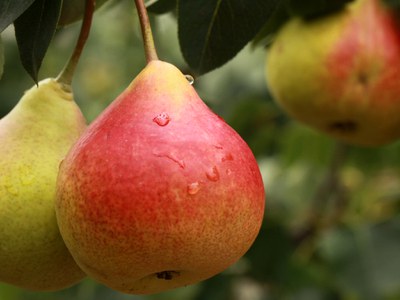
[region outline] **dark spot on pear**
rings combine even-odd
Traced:
[[[357,129],[357,125],[354,121],[350,120],[346,120],[344,121],[339,121],[333,122],[328,125],[328,129],[331,131],[343,133],[351,133],[356,131]]]
[[[158,279],[171,280],[176,277],[180,275],[180,272],[176,271],[164,271],[156,273],[156,276]]]
[[[358,73],[357,79],[359,83],[363,86],[367,86],[369,81],[368,75],[366,73],[362,72]]]

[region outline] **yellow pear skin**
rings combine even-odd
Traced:
[[[384,1],[376,0],[355,0],[339,11],[329,15],[309,20],[294,18],[286,23],[278,32],[274,41],[267,54],[267,62],[266,73],[268,85],[274,98],[291,117],[330,136],[350,144],[365,146],[380,146],[394,141],[400,138],[400,38],[400,25],[394,11],[384,5]]]
[[[52,79],[46,79],[26,92],[19,102],[10,113],[0,120],[0,281],[30,290],[48,291],[63,289],[80,281],[85,275],[75,263],[64,244],[58,229],[54,208],[56,179],[60,162],[71,146],[86,127],[86,122],[67,87]]]

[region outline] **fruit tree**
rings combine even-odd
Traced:
[[[333,299],[400,300],[400,2],[392,0],[247,0],[203,0],[0,0],[0,207],[0,300],[192,299],[196,300]]]

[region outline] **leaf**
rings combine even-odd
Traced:
[[[38,80],[38,74],[41,64],[49,46],[55,32],[62,2],[62,0],[36,0],[33,5],[28,8],[14,23],[16,37],[22,64],[25,69],[36,83]]]
[[[2,42],[1,35],[0,36],[0,78],[2,77],[4,65],[4,50]]]
[[[264,43],[267,47],[272,41],[271,35],[272,37],[279,29],[290,17],[290,15],[287,10],[285,3],[280,1],[279,5],[273,14],[269,19],[264,25],[253,40],[253,46],[257,46]]]
[[[328,0],[306,0],[302,1],[294,0],[286,0],[288,10],[292,15],[304,17],[317,17],[331,12],[337,10],[341,8],[346,4],[354,0],[334,0],[336,1]]]
[[[174,10],[175,9],[176,9],[177,4],[177,0],[159,0],[157,1],[150,1],[150,2],[147,6],[148,13],[149,12],[155,14],[164,14]]]
[[[279,0],[210,0],[196,1],[178,0],[178,31],[181,50],[186,61],[195,73],[200,75],[221,66],[234,57],[257,33],[260,29],[271,16],[277,7]]]
[[[0,32],[1,32],[7,27],[11,24],[30,6],[35,0],[0,0]]]

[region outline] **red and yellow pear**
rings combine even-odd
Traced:
[[[257,235],[261,224],[264,210],[264,189],[257,163],[246,143],[221,119],[209,110],[181,72],[173,65],[160,61],[151,61],[126,90],[95,120],[69,153],[61,166],[58,181],[58,198],[56,210],[61,233],[70,251],[81,268],[88,274],[108,286],[127,293],[153,293],[194,283],[219,273],[238,260],[248,249]]]
[[[400,138],[400,68],[400,25],[398,15],[380,0],[356,0],[348,4],[341,10],[332,14],[310,19],[295,18],[287,22],[280,30],[267,54],[267,64],[266,71],[268,84],[274,98],[288,114],[297,120],[344,142],[365,146],[377,146],[387,144]]]
[[[89,127],[70,151],[61,165],[58,180],[56,211],[60,231],[68,248],[78,264],[88,275],[112,288],[126,293],[139,294],[151,294],[195,283],[208,278],[224,270],[237,261],[250,248],[258,233],[262,222],[264,210],[264,188],[257,162],[250,149],[237,133],[205,105],[187,79],[175,66],[157,59],[154,50],[151,56],[147,46],[148,64],[129,86]],[[147,29],[145,37],[149,38]]]

